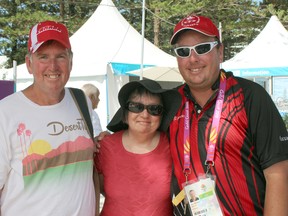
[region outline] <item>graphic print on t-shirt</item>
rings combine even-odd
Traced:
[[[56,148],[54,150],[51,145],[48,141],[40,139],[35,140],[31,140],[31,135],[33,132],[26,128],[25,123],[20,123],[17,129],[17,135],[18,135],[22,153],[23,161],[22,159],[23,171],[24,184],[26,188],[32,181],[34,182],[43,181],[44,176],[47,181],[50,181],[56,175],[68,175],[76,170],[80,172],[85,171],[91,167],[93,156],[93,143],[90,139],[83,136],[80,136],[73,141],[68,141],[61,144]]]

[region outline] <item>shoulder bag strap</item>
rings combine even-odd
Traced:
[[[92,140],[94,140],[93,132],[93,128],[91,120],[87,103],[85,94],[84,93],[82,90],[75,88],[69,88],[70,92],[81,115],[85,121],[86,126],[89,130],[89,134]]]
[[[93,128],[91,120],[87,103],[85,94],[84,93],[82,90],[75,88],[69,88],[70,92],[79,111],[81,115],[84,120],[85,124],[88,129],[88,132],[93,142],[94,142],[93,132]],[[94,165],[93,172],[93,177],[95,190],[96,202],[96,207],[95,216],[99,216],[100,208],[100,182],[98,173]]]

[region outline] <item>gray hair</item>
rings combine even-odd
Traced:
[[[99,90],[95,85],[88,83],[89,84],[84,84],[82,87],[82,89],[86,95],[90,98],[94,95],[99,94]]]

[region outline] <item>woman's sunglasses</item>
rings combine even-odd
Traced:
[[[158,116],[162,115],[164,109],[162,105],[145,105],[141,103],[135,102],[127,102],[126,106],[125,108],[129,111],[135,113],[140,113],[144,111],[144,109],[146,109],[148,113],[154,116]]]
[[[218,43],[218,41],[215,41],[211,42],[207,42],[198,44],[194,46],[190,46],[180,47],[175,48],[174,50],[177,56],[181,58],[185,58],[190,57],[192,50],[198,55],[203,55],[209,53]]]

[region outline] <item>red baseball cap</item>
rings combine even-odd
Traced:
[[[219,39],[220,39],[220,35],[218,30],[214,23],[207,17],[204,16],[190,15],[181,20],[181,21],[177,23],[174,29],[173,35],[171,38],[170,42],[172,45],[175,44],[178,37],[181,31],[182,32],[184,30],[194,30],[208,36],[212,37],[216,37]]]
[[[69,34],[67,29],[66,26],[60,23],[53,21],[45,21],[39,23],[32,27],[29,34],[28,45],[28,51],[34,53],[43,43],[48,41],[49,40],[55,40],[59,42],[64,46],[69,49],[71,49],[71,45],[69,39]]]

